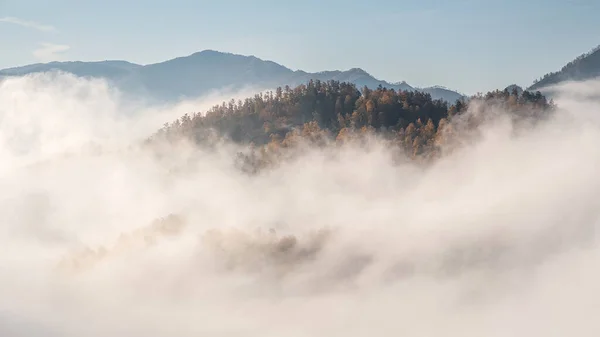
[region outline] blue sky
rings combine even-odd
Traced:
[[[600,44],[600,0],[494,0],[394,0],[305,0],[299,1],[267,0],[171,0],[167,1],[147,0],[0,0],[0,68],[53,60],[90,60],[123,59],[142,64],[153,63],[207,49],[212,49],[255,56],[275,61],[290,68],[314,71],[361,67],[378,78],[394,82],[404,80],[415,86],[443,85],[468,94],[500,88],[512,83],[528,86],[536,77],[558,69],[578,55]]]

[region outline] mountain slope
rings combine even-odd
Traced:
[[[33,73],[47,72],[54,70],[58,70],[70,73],[82,77],[100,77],[110,79],[115,79],[124,77],[129,75],[134,71],[143,67],[143,66],[124,61],[110,61],[88,62],[75,61],[71,62],[59,62],[41,63],[18,67],[0,70],[0,76],[21,76]]]
[[[508,93],[511,93],[516,90],[516,93],[519,94],[519,95],[523,93],[523,89],[519,86],[515,84],[512,84],[508,86],[503,90],[510,92]]]
[[[430,94],[435,99],[443,99],[452,103],[464,96],[458,93],[442,87],[435,87],[416,89],[404,82],[394,83],[379,80],[360,68],[354,68],[344,71],[327,71],[311,73],[300,70],[295,71],[271,61],[266,61],[253,56],[246,56],[209,50],[205,50],[186,56],[144,66],[122,61],[82,62],[54,62],[0,70],[0,76],[18,76],[55,70],[71,73],[77,76],[104,78],[111,81],[127,93],[144,94],[162,100],[174,100],[187,97],[196,97],[214,90],[225,89],[237,89],[249,86],[257,87],[262,89],[288,85],[295,86],[313,80],[327,81],[332,80],[351,83],[360,88],[365,86],[374,89],[380,86],[397,90],[422,91]]]
[[[550,73],[545,75],[526,90],[532,91],[541,89],[541,88],[559,83],[565,81],[575,80],[576,81],[585,80],[600,77],[600,46],[598,46],[589,52],[581,55],[566,65],[559,71]]]
[[[225,88],[237,88],[252,85],[267,87],[281,85],[292,78],[293,71],[274,62],[264,61],[252,56],[244,56],[208,50],[181,57],[159,63],[144,66],[134,73],[126,81],[139,83],[145,91],[164,99],[169,99],[181,97],[194,97],[210,91]]]
[[[465,96],[457,92],[444,87],[438,86],[433,86],[431,87],[421,88],[417,90],[428,93],[434,98],[441,99],[453,103],[457,100],[465,97]]]

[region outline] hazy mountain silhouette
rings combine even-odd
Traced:
[[[0,70],[0,75],[5,76],[20,76],[32,73],[47,72],[47,71],[58,70],[70,73],[82,77],[101,77],[109,79],[113,79],[122,78],[129,75],[134,71],[143,66],[124,61],[112,61],[90,62],[73,61],[71,62],[56,62],[32,64],[27,66],[11,68]]]
[[[589,52],[579,56],[567,64],[560,70],[556,72],[549,73],[545,75],[528,88],[529,91],[533,91],[565,81],[576,81],[592,79],[600,76],[600,46],[598,46]]]
[[[415,89],[422,92],[428,93],[434,98],[440,98],[445,100],[453,104],[456,100],[466,97],[457,92],[445,87],[441,86],[431,86],[433,87],[419,88]]]
[[[515,84],[512,84],[508,86],[503,90],[505,90],[511,93],[516,89],[517,93],[520,95],[524,92],[523,88]]]
[[[144,94],[162,100],[172,100],[187,97],[196,97],[214,90],[225,89],[237,89],[250,86],[264,88],[272,88],[285,85],[294,86],[307,82],[312,79],[321,81],[334,80],[353,83],[360,88],[366,86],[373,89],[381,86],[398,90],[417,90],[430,93],[434,99],[443,99],[452,103],[464,95],[443,87],[415,88],[405,82],[391,83],[377,79],[360,68],[354,68],[344,71],[327,71],[312,73],[299,70],[294,71],[275,62],[263,60],[253,56],[246,56],[210,50],[206,50],[182,57],[144,66],[124,61],[78,62],[54,62],[43,64],[34,64],[21,67],[0,70],[0,76],[19,76],[33,73],[57,70],[72,73],[78,76],[104,78],[115,84],[125,92],[136,94]]]

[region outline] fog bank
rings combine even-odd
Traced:
[[[600,253],[596,232],[600,210],[599,145],[600,82],[571,83],[556,88],[557,116],[531,130],[515,136],[510,124],[500,116],[482,126],[482,138],[425,168],[409,163],[395,164],[390,151],[381,143],[367,149],[346,145],[334,159],[316,149],[259,176],[248,176],[234,166],[234,145],[226,144],[219,151],[209,152],[184,145],[173,147],[165,159],[132,144],[186,112],[201,111],[234,95],[221,93],[173,106],[158,107],[126,100],[105,83],[58,74],[6,79],[0,86],[0,243],[4,248],[0,262],[0,335],[7,336],[276,336],[598,336],[600,329],[594,314],[600,303],[598,262]]]

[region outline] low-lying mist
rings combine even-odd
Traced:
[[[482,137],[425,167],[407,160],[398,163],[387,146],[374,140],[368,147],[345,144],[329,157],[330,149],[314,149],[257,175],[244,174],[234,163],[239,146],[225,143],[212,152],[184,143],[173,145],[159,157],[149,148],[137,146],[137,142],[175,118],[248,93],[221,93],[172,106],[154,106],[125,99],[103,82],[56,74],[6,79],[0,83],[0,240],[0,336],[17,336],[315,336],[598,336],[600,325],[594,317],[600,305],[599,243],[595,233],[600,213],[600,150],[600,82],[571,83],[554,88],[559,109],[553,117],[527,132],[514,133],[510,123],[500,114],[480,127]]]

